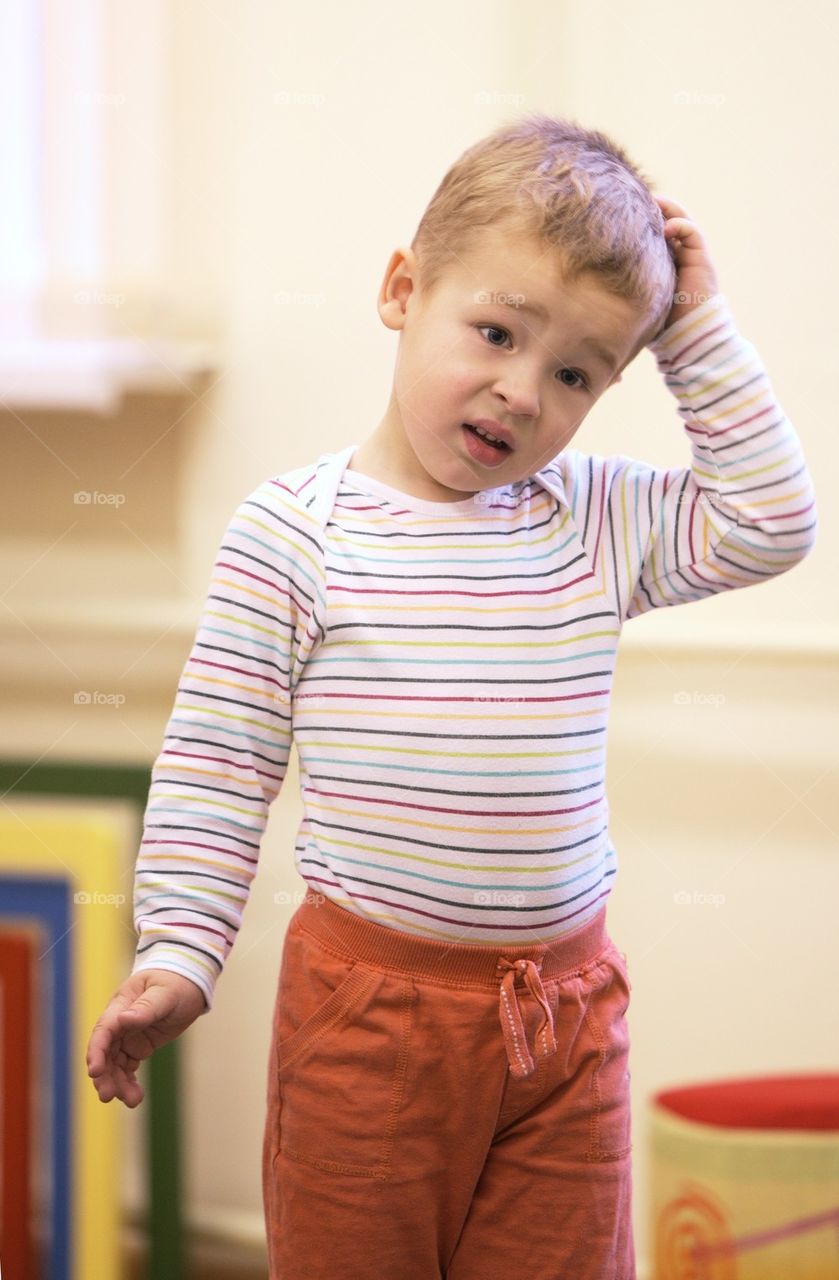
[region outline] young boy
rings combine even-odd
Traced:
[[[606,931],[606,902],[617,870],[603,783],[608,705],[621,625],[641,613],[760,582],[797,564],[814,544],[814,492],[795,432],[776,400],[756,351],[736,332],[700,230],[680,205],[652,191],[622,150],[600,133],[538,114],[499,130],[467,151],[443,179],[410,245],[392,253],[378,300],[383,323],[401,333],[392,393],[384,418],[366,441],[266,481],[239,505],[228,527],[152,781],[136,875],[137,960],[92,1032],[87,1065],[101,1099],[139,1104],[138,1063],[205,1012],[242,917],[270,804],[281,790],[293,734],[298,749],[304,812],[295,849],[296,866],[311,888],[286,932],[275,1007],[262,1175],[272,1278],[633,1280],[627,962]],[[691,452],[691,468],[661,470],[626,456],[593,457],[568,447],[587,412],[647,345],[677,400]]]

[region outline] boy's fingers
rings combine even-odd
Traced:
[[[88,1048],[88,1061],[92,1056],[100,1054],[106,1055],[113,1041],[121,1029],[121,1017],[123,1010],[117,1007],[108,1006],[96,1023],[89,1039]]]
[[[163,1019],[171,1012],[175,1002],[171,993],[160,989],[150,992],[143,992],[133,1002],[107,1010],[99,1022],[112,1042],[118,1035],[125,1035],[135,1031],[141,1031],[157,1021]],[[105,1039],[100,1030],[99,1041]]]
[[[140,1064],[158,1048],[183,1030],[200,1011],[195,1008],[198,998],[206,1008],[206,997],[196,995],[195,985],[182,979],[171,983],[165,976],[160,980],[144,975],[139,980],[131,979],[113,997],[95,1025],[89,1039],[86,1058],[87,1070],[102,1101],[107,1102],[116,1097],[132,1108],[143,1100],[143,1090],[135,1074]]]
[[[115,1097],[132,1107],[138,1105],[144,1095],[143,1089],[136,1078],[133,1059],[128,1059],[129,1066],[125,1067],[114,1061],[104,1063],[102,1071],[94,1075],[93,1082],[101,1101],[110,1103]]]
[[[142,1099],[143,1093],[142,1088],[136,1078],[133,1071],[127,1071],[117,1065],[113,1074],[116,1090],[116,1096],[129,1106],[134,1106]]]
[[[89,1040],[87,1055],[88,1074],[99,1074],[103,1071],[108,1053],[111,1047],[117,1028],[116,1024],[107,1019],[107,1014],[103,1014],[102,1018],[97,1022]]]
[[[690,217],[685,207],[680,204],[676,201],[665,195],[656,194],[655,198],[666,217],[677,215]]]
[[[87,1056],[88,1075],[101,1074],[106,1060],[117,1037],[124,1032],[147,1025],[159,1015],[150,1001],[146,1000],[142,996],[127,1006],[119,1001],[108,1006],[94,1027],[89,1040]]]
[[[666,218],[665,225],[665,233],[673,233],[677,230],[681,232],[684,229],[696,229],[696,224],[686,218],[678,216]]]
[[[670,242],[675,241],[683,243],[689,248],[700,248],[704,246],[704,240],[701,232],[695,223],[685,218],[669,218],[665,226],[665,236]]]

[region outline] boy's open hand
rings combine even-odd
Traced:
[[[671,310],[660,332],[719,291],[716,274],[705,239],[696,223],[692,221],[684,207],[666,196],[656,194],[655,198],[665,219],[664,234],[672,249],[677,272],[676,292]]]
[[[90,1037],[86,1058],[88,1070],[101,1101],[108,1102],[117,1097],[131,1109],[143,1100],[144,1092],[135,1075],[140,1062],[151,1055],[153,1051],[180,1035],[206,1008],[205,997],[200,988],[190,980],[168,970],[150,969],[137,972],[121,984],[95,1025]]]

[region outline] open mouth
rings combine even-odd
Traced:
[[[487,446],[494,449],[500,453],[509,451],[509,446],[503,441],[494,441],[489,439],[477,431],[475,427],[467,423],[462,423],[463,427],[471,434]]]

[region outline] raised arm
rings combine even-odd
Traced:
[[[631,598],[623,616],[628,619],[656,607],[677,605],[721,591],[752,585],[789,570],[806,556],[815,541],[816,511],[814,488],[796,431],[777,400],[757,351],[738,333],[723,294],[717,293],[667,327],[650,345],[666,383],[676,397],[691,451],[690,468],[666,470],[623,459],[618,486],[630,500],[636,552]]]

